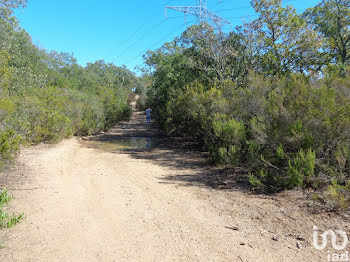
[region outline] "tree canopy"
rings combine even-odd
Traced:
[[[350,58],[350,0],[329,0],[327,1],[323,1],[316,6],[307,10],[304,15],[305,18],[309,19],[315,30],[324,37],[324,47],[329,57],[330,62],[337,63],[349,64]]]

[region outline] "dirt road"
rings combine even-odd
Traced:
[[[225,181],[219,179],[221,171],[207,165],[199,153],[165,144],[157,131],[144,124],[144,116],[137,112],[131,121],[122,123],[108,133],[82,140],[76,138],[64,141],[54,146],[42,145],[23,150],[14,171],[0,174],[0,186],[5,184],[16,197],[11,204],[12,209],[26,214],[26,219],[13,229],[0,231],[0,242],[4,241],[4,248],[0,249],[0,261],[213,261],[327,261],[326,252],[319,252],[312,248],[312,227],[315,223],[320,229],[326,229],[333,224],[344,231],[349,221],[331,214],[311,214],[290,200],[296,201],[298,197],[296,192],[270,196],[251,194],[239,181],[231,184],[227,173]]]

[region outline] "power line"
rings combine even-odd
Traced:
[[[137,28],[125,41],[126,42],[129,40],[131,40],[133,36],[137,34],[140,30],[141,32],[141,29],[146,25],[144,24],[143,24]]]
[[[145,38],[145,37],[149,35],[149,34],[150,33],[146,32],[138,38],[132,43],[124,49],[123,50],[116,58],[117,59],[121,57],[125,52],[129,50],[139,42]],[[153,26],[152,25],[152,30],[154,30],[158,28],[164,23],[167,21],[165,19],[158,23]],[[182,16],[178,16],[174,17],[170,17],[167,19],[173,19],[182,18]]]
[[[257,17],[261,16],[258,14],[254,14],[252,15],[239,16],[226,18],[229,19],[241,19],[246,18]]]
[[[182,29],[186,23],[184,23],[179,26],[181,27],[178,27],[169,34],[167,34],[160,39],[156,42],[152,44],[150,48],[146,48],[146,50],[144,50],[136,55],[126,62],[126,64],[127,64],[140,56],[144,54],[147,50],[151,49],[151,47],[156,46],[160,43],[164,41],[166,39],[173,35],[179,30],[177,29]]]
[[[178,29],[182,29],[186,24],[187,23],[184,23],[182,24],[178,27],[172,32],[171,33],[166,35],[162,38],[153,44],[152,46],[155,46],[162,42],[162,41],[166,39],[172,35],[173,35],[174,32],[177,32]]]
[[[238,7],[225,9],[216,10],[216,12],[224,12],[236,10],[249,9],[253,7],[250,6],[246,6],[242,7]]]
[[[166,39],[170,36],[174,34],[175,33],[173,32],[178,30],[176,29],[169,34],[167,34],[159,40],[151,45],[153,48],[153,46],[157,46],[160,43],[165,39]],[[243,19],[243,18],[259,16],[258,14],[253,14],[255,15],[250,15],[235,17],[230,17],[226,19]],[[143,50],[143,51],[139,53],[127,61],[126,64],[127,64],[140,56],[145,53],[145,50]],[[182,16],[178,16],[174,17],[170,17],[167,19],[173,19],[182,18]],[[182,23],[178,28],[182,28],[186,23]],[[129,49],[134,45],[133,43],[132,45],[127,48]],[[148,50],[152,47],[148,48],[145,49]]]
[[[132,43],[124,49],[123,50],[117,57],[117,59],[124,55],[124,53],[130,49],[134,46],[140,41],[144,39],[149,33],[147,32],[138,38]],[[225,12],[229,11],[245,9],[252,8],[251,6],[240,6],[242,7],[237,7],[217,10],[216,12]],[[125,43],[129,41],[131,39],[145,27],[145,24],[140,25],[132,34],[131,33],[125,41]],[[254,17],[258,17],[260,15],[258,14],[253,14],[255,15],[235,16],[227,18],[228,19],[241,19]],[[151,46],[155,46],[174,33],[174,30],[170,33],[163,37]],[[207,4],[207,0],[197,0],[197,1],[200,5],[196,6],[202,8],[207,7],[202,4]],[[143,51],[133,57],[125,63],[128,63],[145,53],[145,51]],[[165,21],[166,20],[163,20],[159,23],[155,24],[152,28],[153,30],[157,28],[162,25]],[[194,13],[198,20],[198,15],[204,15],[201,19],[205,18],[209,14],[205,13],[198,13],[200,14]],[[176,16],[174,17],[170,17],[166,19],[175,19],[184,17],[182,16]],[[295,0],[285,0],[287,1],[282,1],[285,2],[295,2]],[[173,0],[167,0],[166,5],[170,3]],[[184,12],[185,14],[190,12],[183,10],[178,10]],[[215,5],[217,6],[222,2],[219,2]],[[181,29],[184,25],[185,24],[181,24]],[[228,24],[230,24],[231,23],[226,20]],[[145,49],[149,51],[150,48]],[[180,7],[183,8],[187,8],[185,7]],[[198,8],[197,10],[194,11],[198,11]],[[220,18],[219,15],[218,18]],[[166,7],[169,8],[171,7]]]
[[[146,24],[144,23],[142,24],[124,40],[120,45],[123,46],[130,40],[146,26]],[[118,58],[123,55],[122,54],[128,50],[129,50],[129,49],[130,46],[126,48],[121,52],[122,53],[115,58]],[[173,0],[169,0],[166,2],[166,6],[167,5]],[[159,23],[155,24],[155,26],[156,27],[158,27]],[[161,21],[160,24],[161,24],[165,21]],[[154,26],[152,27],[153,28],[154,28]],[[138,40],[140,40],[139,38]]]
[[[182,12],[186,15],[187,14],[194,15],[199,23],[206,22],[210,22],[220,29],[223,25],[228,24],[230,24],[230,22],[224,19],[212,11],[208,9],[207,4],[207,0],[197,0],[197,2],[196,6],[166,6],[165,10],[167,13],[167,9],[170,9]],[[166,13],[165,16],[167,15]]]
[[[140,36],[142,37],[137,38],[134,42],[122,50],[118,56],[115,58],[117,59],[119,58],[127,51],[132,47],[134,46],[145,37],[149,35],[148,31],[147,33],[146,31],[145,33]],[[162,25],[165,21],[166,20],[163,20],[159,23],[155,24],[152,28],[153,30],[157,28]]]
[[[130,40],[139,32],[140,32],[143,27],[144,29],[145,24],[143,24],[140,26],[126,38],[127,39],[123,41],[118,44],[119,46],[123,46]]]
[[[237,7],[224,9],[216,10],[216,12],[224,12],[236,10],[249,9],[254,8],[251,6],[240,6],[242,7]],[[295,2],[295,0],[284,0],[286,1],[281,1],[287,3],[291,2]]]
[[[145,27],[145,24],[143,24],[137,28],[134,32],[129,35],[123,43],[127,43],[130,40]],[[243,7],[239,7],[224,9],[217,10],[217,12],[223,12],[235,10],[246,9],[251,8],[251,6],[241,6]],[[156,25],[152,26],[153,30],[155,28],[158,28],[160,24],[164,23],[164,21],[161,21],[158,25],[158,22]],[[178,16],[174,17],[169,17],[166,19],[174,19],[181,18],[184,16]],[[249,16],[244,16],[242,17],[231,17],[227,19],[232,19],[245,18]],[[130,49],[130,45],[125,49],[124,49],[122,53]],[[164,4],[166,5],[175,0],[169,0]],[[295,2],[295,0],[285,0],[285,2]],[[218,5],[222,3],[222,1],[220,0],[215,4]],[[134,43],[144,38],[142,37],[140,38],[138,38]],[[205,3],[208,1],[204,1],[200,0]],[[122,54],[118,56],[119,58]],[[253,16],[257,16],[255,15],[250,15]]]

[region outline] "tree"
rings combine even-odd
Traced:
[[[246,30],[254,30],[250,35],[255,35],[255,39],[251,42],[256,46],[254,52],[261,72],[268,75],[273,75],[294,72],[303,72],[311,70],[319,70],[321,62],[319,60],[320,55],[319,51],[322,42],[315,31],[311,28],[301,16],[297,15],[296,10],[290,6],[282,7],[282,0],[252,0],[251,4],[260,17],[252,22]]]
[[[8,54],[4,51],[1,51],[0,54],[0,96],[2,96],[4,92],[8,87],[10,80],[10,74],[8,66],[8,62],[9,58]]]
[[[25,7],[26,5],[27,0],[0,0],[0,20],[3,20],[10,23],[14,25],[17,21],[16,18],[12,17],[13,9],[21,7]]]
[[[184,54],[185,47],[179,46],[177,40],[164,44],[162,47],[155,51],[148,51],[144,56],[145,63],[148,67],[148,71],[152,78],[153,82],[148,90],[149,102],[155,115],[156,115],[161,125],[164,125],[168,114],[167,110],[169,109],[169,102],[172,98],[177,96],[185,86],[197,79],[203,79],[203,75],[201,71],[197,70],[193,61],[188,56]]]
[[[1,0],[0,3],[0,7],[4,7],[10,9],[12,9],[20,7],[20,6],[25,7],[27,0]]]
[[[242,43],[242,35],[232,32],[226,34],[220,31],[215,33],[214,29],[207,24],[200,24],[202,25],[189,27],[182,35],[179,41],[180,45],[185,48],[184,54],[189,57],[197,70],[206,74],[206,76],[212,79],[216,79],[222,82],[228,79],[233,79],[242,84],[242,78],[246,73],[246,54],[245,49]]]
[[[309,19],[314,26],[314,28],[324,36],[326,40],[326,45],[325,47],[329,55],[329,60],[334,63],[349,64],[350,58],[350,0],[324,0],[313,8],[309,8],[304,14],[304,17]]]

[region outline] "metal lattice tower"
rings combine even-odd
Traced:
[[[165,9],[165,15],[167,18],[167,9],[170,9],[182,12],[184,13],[186,18],[186,14],[194,15],[196,18],[198,23],[208,22],[213,24],[220,29],[223,25],[227,24],[231,24],[230,22],[222,18],[218,15],[207,8],[207,0],[197,0],[197,5],[195,6],[167,6]]]

